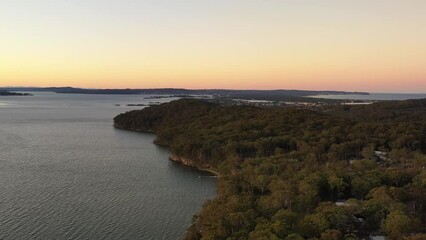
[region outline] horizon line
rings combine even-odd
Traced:
[[[47,86],[49,87],[43,86],[0,86],[0,89],[11,88],[36,88],[40,89],[49,88],[72,88],[76,89],[95,90],[149,90],[170,89],[183,90],[204,91],[211,90],[234,91],[302,91],[325,92],[332,92],[330,91],[338,92],[342,92],[365,93],[378,93],[385,94],[383,93],[392,94],[426,94],[426,90],[425,92],[374,92],[363,90],[332,90],[328,89],[328,90],[324,89],[320,90],[304,89],[287,89],[283,88],[263,89],[257,89],[249,88],[251,89],[229,88],[195,88],[173,87],[159,87],[137,88],[90,88],[70,86]]]

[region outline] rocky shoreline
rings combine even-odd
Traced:
[[[217,171],[210,169],[212,168],[208,165],[198,166],[194,161],[190,159],[185,157],[179,156],[173,153],[170,153],[169,158],[169,160],[183,165],[186,166],[197,169],[197,170],[207,172],[216,176],[219,176],[219,174]]]
[[[118,129],[130,131],[145,133],[154,133],[155,135],[155,131],[147,129],[142,129],[130,128],[126,128],[119,125],[115,123],[114,122],[113,126]]]
[[[161,142],[156,139],[153,143],[157,145],[167,147],[171,152],[169,156],[169,160],[180,164],[189,167],[196,169],[200,171],[207,172],[216,176],[219,176],[219,173],[211,168],[212,167],[207,164],[199,165],[197,165],[195,161],[186,157],[180,156],[174,153],[173,152],[169,145]],[[152,133],[156,134],[154,130],[146,129],[133,129],[122,127],[115,123],[114,122],[114,127],[118,129],[130,131],[132,131],[144,133]]]

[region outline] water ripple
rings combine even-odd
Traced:
[[[143,96],[66,96],[65,100],[56,94],[40,93],[32,98],[17,99],[0,108],[0,198],[0,239],[156,239],[176,239],[180,238],[196,212],[205,200],[215,195],[215,178],[198,178],[202,173],[191,171],[168,162],[168,150],[151,144],[155,136],[117,130],[111,127],[111,119],[123,110],[114,106],[114,103],[139,102],[143,101]]]

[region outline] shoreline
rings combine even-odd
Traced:
[[[155,134],[157,133],[153,130],[145,129],[139,129],[129,128],[131,129],[127,128],[121,127],[114,123],[113,126],[114,127],[118,129],[123,130],[137,132],[148,133]]]
[[[170,153],[169,158],[170,161],[180,164],[184,166],[192,168],[197,170],[200,171],[209,173],[217,177],[221,176],[220,175],[219,172],[216,171],[212,169],[206,168],[197,167],[193,162],[195,162],[190,159],[181,157],[176,155],[172,153]],[[166,146],[170,149],[167,145],[159,145],[162,146]]]
[[[154,139],[153,144],[154,144],[158,146],[167,147],[169,150],[169,155],[168,159],[173,162],[180,164],[183,166],[189,167],[199,171],[206,172],[212,174],[213,176],[220,177],[220,173],[215,170],[207,168],[202,168],[197,166],[193,160],[184,157],[178,156],[172,152],[169,145],[161,143]],[[149,129],[132,129],[121,127],[117,125],[114,122],[113,126],[118,129],[123,130],[137,132],[143,133],[156,134],[155,130]]]

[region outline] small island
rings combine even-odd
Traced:
[[[0,96],[32,96],[32,94],[26,93],[21,93],[8,91],[4,90],[0,90]]]

